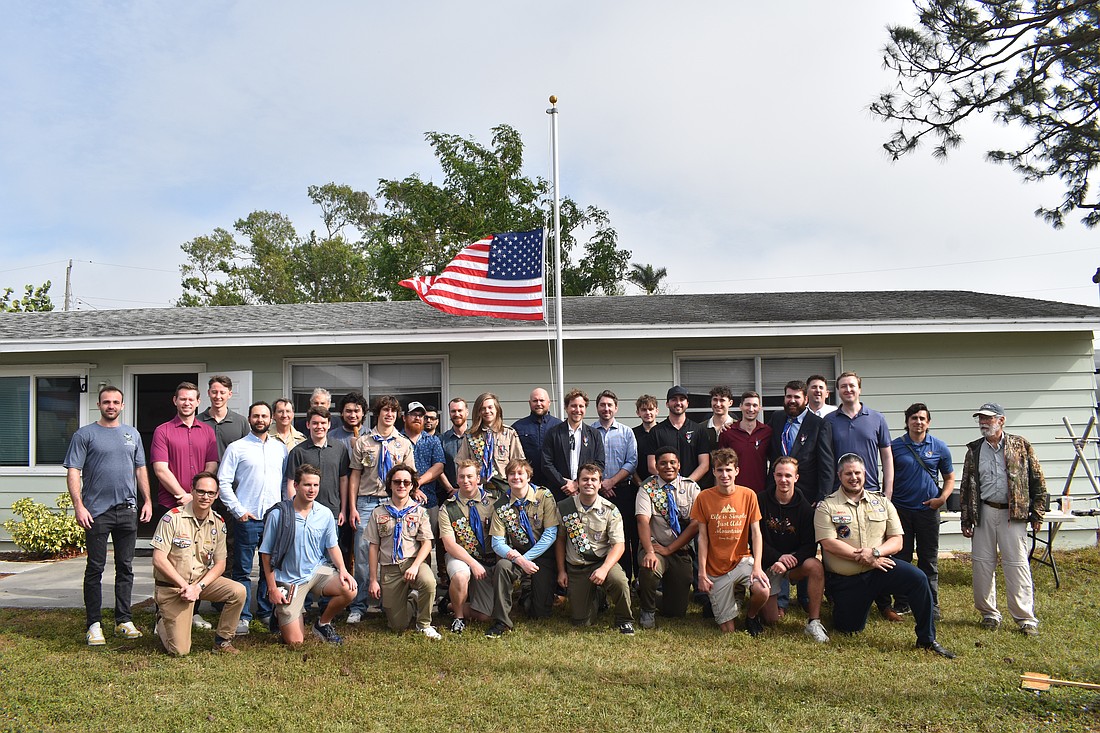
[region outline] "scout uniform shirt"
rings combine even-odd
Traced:
[[[215,563],[226,558],[226,527],[223,519],[211,510],[205,520],[200,521],[195,517],[190,504],[183,507],[176,507],[167,512],[157,524],[151,544],[153,548],[166,552],[171,563],[178,574],[190,584],[200,580]],[[166,577],[154,566],[155,581],[176,585],[173,581]]]
[[[567,533],[568,539],[566,546],[566,561],[568,565],[584,565],[597,562],[604,558],[612,545],[625,543],[625,538],[622,515],[614,504],[598,494],[592,506],[586,509],[578,495],[564,499],[557,505],[561,518],[561,524]]]
[[[515,430],[509,427],[502,427],[500,432],[494,433],[489,430],[484,430],[477,436],[467,431],[460,444],[454,460],[458,461],[468,459],[484,462],[487,443],[491,435],[492,441],[492,453],[491,457],[492,471],[492,476],[483,476],[484,482],[494,476],[506,482],[506,466],[513,459],[522,459],[526,457],[518,436]],[[535,455],[534,460],[539,459]]]
[[[534,537],[529,538],[518,515],[518,509],[515,505],[517,500],[513,499],[510,493],[502,497],[495,505],[490,526],[490,536],[495,537],[504,537],[507,545],[519,552],[524,553],[537,543],[545,529],[560,524],[560,516],[552,494],[548,489],[531,485],[524,500],[527,504],[524,508]]]
[[[372,513],[365,529],[365,533],[368,543],[379,545],[379,559],[381,565],[395,565],[414,558],[418,552],[420,543],[433,540],[428,511],[423,506],[411,501],[405,508],[414,507],[401,520],[401,529],[400,544],[403,554],[403,559],[394,559],[394,535],[397,521],[387,511],[388,502],[375,508]]]
[[[494,511],[494,506],[501,498],[500,493],[491,488],[482,490],[479,498],[472,500],[463,499],[460,494],[456,494],[448,499],[445,503],[439,519],[439,539],[450,536],[474,558],[483,564],[495,562],[497,558],[491,547],[490,526]],[[470,509],[470,501],[474,501],[479,516],[481,520],[483,544],[479,543],[469,519]]]
[[[640,486],[635,503],[635,514],[650,517],[651,540],[665,547],[670,546],[677,538],[670,525],[668,493],[665,482],[658,476],[651,476]],[[675,504],[675,508],[682,533],[689,526],[691,509],[701,489],[695,482],[678,475],[671,483]]]
[[[849,499],[841,489],[828,496],[818,505],[814,520],[816,540],[838,539],[854,549],[871,548],[878,546],[889,536],[903,534],[903,529],[895,507],[881,494],[864,491],[858,499]],[[826,570],[841,575],[849,576],[863,573],[873,569],[852,560],[837,557],[831,553],[822,552]]]
[[[412,443],[395,429],[388,438],[384,438],[373,430],[356,438],[352,445],[350,460],[350,469],[362,471],[358,489],[358,496],[367,496],[384,497],[388,495],[384,484],[385,474],[379,476],[380,464],[385,465],[384,458],[388,457],[390,467],[402,464],[413,467],[414,463]],[[384,449],[387,456],[381,455]]]

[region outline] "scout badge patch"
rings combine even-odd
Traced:
[[[562,522],[567,531],[569,540],[580,555],[587,560],[593,560],[598,557],[595,552],[595,547],[587,534],[583,519],[580,513],[576,511],[562,516]]]

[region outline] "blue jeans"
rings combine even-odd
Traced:
[[[131,620],[131,603],[133,580],[132,563],[135,551],[138,523],[138,514],[135,505],[121,504],[110,508],[94,518],[92,526],[86,531],[87,559],[83,588],[87,627],[102,621],[102,575],[106,564],[108,537],[113,538],[115,576],[114,581],[114,623],[120,624]]]
[[[355,599],[349,607],[349,613],[358,612],[362,614],[368,605],[370,573],[369,560],[369,544],[364,537],[364,530],[372,512],[381,504],[381,497],[373,496],[359,496],[356,500],[356,507],[359,514],[359,523],[355,530],[354,543],[354,577],[357,583],[358,591]]]
[[[246,521],[236,520],[234,527],[234,546],[232,579],[241,583],[246,588],[246,601],[240,620],[247,622],[252,619],[252,594],[250,577],[253,567],[256,551],[261,541],[264,525],[262,520],[255,519]],[[269,617],[273,612],[273,607],[268,597],[267,583],[262,571],[259,576],[257,606],[257,611],[260,617]]]
[[[913,565],[895,558],[895,566],[887,571],[872,569],[853,576],[845,576],[827,572],[825,582],[825,592],[833,604],[833,625],[839,631],[846,633],[857,633],[865,628],[871,606],[880,595],[887,594],[901,595],[908,598],[913,612],[917,641],[923,643],[933,642],[936,638],[932,609],[932,598],[927,576]]]

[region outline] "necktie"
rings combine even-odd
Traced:
[[[529,542],[535,544],[535,539],[533,530],[531,526],[530,521],[525,509],[529,501],[525,499],[514,501],[514,506],[517,510],[520,524],[527,534]]]
[[[386,510],[395,521],[395,525],[393,537],[393,560],[403,560],[404,556],[402,544],[402,536],[403,518],[411,511],[420,505],[413,502],[402,510],[398,510],[389,504],[384,505]]]
[[[371,438],[380,444],[378,467],[378,478],[384,486],[389,470],[394,466],[393,456],[388,451],[387,444],[395,440],[394,436],[385,438],[375,433],[371,433]]]
[[[484,529],[480,515],[477,509],[478,500],[469,500],[468,504],[469,510],[469,522],[481,549],[484,550]]]
[[[788,418],[782,436],[782,447],[784,455],[790,455],[791,450],[797,430],[797,422],[795,418]]]
[[[671,530],[676,537],[682,532],[679,518],[674,489],[671,484],[666,484],[664,488],[666,493],[668,508],[668,522]]]

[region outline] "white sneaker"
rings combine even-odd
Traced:
[[[141,631],[136,628],[132,621],[129,621],[116,625],[115,630],[116,636],[121,636],[127,639],[134,639],[141,638],[143,635]]]
[[[424,628],[418,629],[419,633],[432,640],[440,640],[443,638],[433,626],[429,626]]]
[[[212,625],[201,616],[202,615],[195,614],[192,620],[192,624],[193,628],[203,630],[208,630],[212,628]]]
[[[643,629],[651,629],[656,628],[655,611],[648,611],[642,610],[640,613],[640,624]]]
[[[805,634],[813,638],[816,642],[825,643],[830,640],[820,620],[814,619],[807,623],[804,629]]]
[[[101,624],[102,623],[97,622],[88,627],[86,638],[87,646],[98,646],[105,645],[105,639]]]
[[[363,616],[361,612],[357,611],[353,611],[349,613],[346,622],[348,624],[358,624],[362,622]]]

